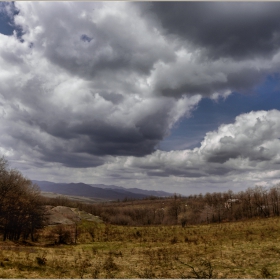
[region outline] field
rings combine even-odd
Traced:
[[[53,227],[46,227],[40,234],[37,242],[32,243],[14,242],[8,241],[0,243],[0,278],[152,278],[280,278],[280,217],[274,217],[236,222],[204,225],[197,225],[184,227],[178,226],[145,226],[141,227],[109,225],[84,221],[76,227],[78,238],[76,244],[64,245],[51,245],[50,238]]]

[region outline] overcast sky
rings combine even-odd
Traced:
[[[70,182],[99,183],[188,194],[233,190],[237,192],[256,185],[271,186],[280,181],[280,2],[16,2],[0,2],[0,152],[10,163],[10,167],[18,169],[30,179],[58,182]]]

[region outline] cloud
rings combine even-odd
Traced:
[[[129,157],[126,161],[122,162],[124,168],[135,170],[140,170],[150,176],[166,177],[167,176],[175,176],[191,178],[218,176],[238,176],[243,173],[270,171],[278,170],[280,162],[280,111],[275,110],[269,111],[260,111],[247,113],[237,116],[234,123],[220,126],[217,131],[208,132],[198,148],[176,151],[167,152],[158,150],[152,154],[142,158]]]
[[[15,25],[22,30],[20,36],[15,32],[11,36],[0,35],[0,97],[1,151],[10,159],[25,162],[34,162],[34,166],[48,166],[52,161],[62,167],[88,168],[104,165],[106,169],[114,161],[111,157],[123,157],[127,166],[144,170],[150,168],[150,175],[199,177],[211,174],[228,174],[241,168],[236,165],[242,154],[250,164],[271,162],[271,148],[268,144],[250,147],[241,146],[226,133],[212,148],[203,143],[200,150],[173,151],[167,154],[156,149],[159,144],[181,118],[190,116],[202,97],[228,96],[234,90],[244,91],[258,85],[268,74],[279,71],[280,53],[278,49],[278,19],[275,15],[275,3],[251,3],[246,6],[222,3],[153,3],[105,2],[16,2],[15,6],[18,11],[14,16]],[[248,34],[249,38],[243,49],[235,46],[241,46],[249,27],[259,18],[264,22],[263,28],[257,23],[256,34]],[[236,43],[231,41],[231,35],[239,34],[241,26],[245,26]],[[214,134],[208,134],[204,141],[214,141]],[[202,15],[206,10],[211,11],[203,22]],[[221,19],[225,20],[224,27],[219,33]],[[241,20],[234,24],[240,11]],[[269,43],[263,46],[257,38]],[[167,8],[175,12],[168,15]]]
[[[202,2],[182,2],[178,3],[170,2],[154,2],[149,5],[150,12],[156,15],[166,33],[176,35],[185,40],[195,48],[205,50],[208,58],[215,59],[223,57],[230,57],[238,60],[263,56],[267,56],[271,58],[279,49],[280,35],[279,31],[280,25],[280,20],[277,11],[280,7],[280,3],[275,2],[269,4],[260,2],[256,3],[248,2],[243,3],[241,2],[210,2],[206,3]]]
[[[32,161],[34,157],[42,164],[49,162],[56,162],[68,167],[93,167],[104,164],[110,156],[142,156],[152,153],[160,141],[167,135],[174,124],[182,117],[190,114],[201,98],[200,96],[173,98],[155,96],[148,84],[147,79],[155,61],[161,60],[167,63],[174,58],[172,46],[163,38],[150,29],[146,22],[142,20],[136,7],[127,3],[41,3],[16,4],[20,12],[15,17],[15,23],[22,27],[23,33],[21,42],[15,34],[11,36],[2,35],[0,59],[3,67],[0,72],[1,84],[1,109],[3,113],[1,120],[1,128],[3,153],[9,155],[11,159],[22,158],[26,161]],[[128,14],[122,12],[126,10]]]
[[[264,61],[261,59],[249,60],[245,60],[241,62],[236,62],[229,59],[221,59],[210,62],[200,63],[199,60],[199,55],[194,56],[193,53],[191,56],[184,52],[174,63],[157,65],[158,66],[151,76],[152,83],[155,89],[155,91],[164,96],[172,96],[179,97],[184,94],[189,95],[201,94],[206,97],[212,97],[214,93],[225,97],[231,92],[235,91],[244,92],[260,84],[268,74],[274,72],[275,69],[279,62],[271,63],[271,61]]]
[[[268,75],[279,71],[279,59],[280,21],[277,12],[280,3],[227,3],[215,2],[211,3],[193,2],[153,2],[139,4],[145,14],[145,18],[153,24],[166,39],[176,43],[176,59],[168,63],[157,62],[156,66],[151,75],[152,84],[157,92],[162,95],[179,97],[183,94],[201,94],[208,97],[217,94],[224,96],[229,92],[238,91],[244,93],[251,91],[258,85],[262,83]]]
[[[72,74],[78,75],[84,79],[91,79],[97,76],[101,76],[119,71],[124,72],[127,76],[131,72],[135,72],[140,75],[148,74],[152,68],[154,63],[159,60],[168,62],[174,58],[172,46],[148,26],[147,22],[142,20],[136,7],[126,3],[108,3],[104,2],[96,3],[84,3],[71,2],[67,3],[59,3],[51,4],[43,3],[23,5],[18,3],[20,13],[16,18],[16,22],[20,25],[24,27],[25,34],[24,38],[33,42],[53,64],[57,65]],[[33,11],[33,17],[30,16],[30,11]],[[115,79],[118,80],[117,74]]]
[[[96,182],[107,184],[112,183],[127,187],[138,187],[148,189],[158,189],[170,191],[172,186],[172,192],[187,194],[211,191],[224,191],[229,188],[239,191],[257,184],[273,185],[279,182],[280,146],[280,111],[276,110],[269,111],[255,111],[237,116],[233,123],[219,126],[218,130],[207,132],[199,147],[192,149],[179,150],[167,152],[158,150],[149,155],[143,157],[127,156],[107,156],[104,164],[92,168],[83,166],[82,158],[72,159],[71,155],[67,154],[70,163],[76,161],[80,162],[80,166],[74,162],[76,169],[74,175],[71,165],[60,166],[54,163],[45,163],[39,168],[48,180],[61,181],[61,175],[69,181],[81,181],[89,183]],[[39,179],[30,165],[21,163],[24,170],[33,174],[32,178]],[[47,173],[50,166],[53,170],[52,174]]]

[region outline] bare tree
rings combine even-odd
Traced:
[[[173,199],[170,206],[168,210],[168,214],[170,215],[173,220],[174,218],[174,221],[177,225],[179,214],[180,214],[182,209],[181,208],[181,197],[175,194],[173,197]]]
[[[271,203],[272,211],[273,215],[278,216],[280,215],[280,211],[279,207],[280,201],[280,184],[278,184],[270,189],[269,195]]]
[[[26,178],[17,170],[9,170],[6,159],[2,158],[0,161],[0,230],[3,234],[3,239],[17,240],[21,237],[28,238],[30,234],[33,241],[34,239],[34,232],[43,226],[42,224],[44,215],[41,202],[40,201],[40,193],[39,188],[32,184],[32,182]]]

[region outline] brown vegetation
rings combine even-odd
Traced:
[[[0,242],[0,278],[7,278],[159,278],[279,278],[280,274],[279,256],[280,250],[278,244],[280,233],[279,216],[265,219],[254,219],[245,221],[217,224],[186,226],[146,226],[138,227],[121,226],[84,221],[77,225],[77,232],[74,225],[47,227],[40,232],[37,242],[21,243],[9,241]],[[60,240],[57,244],[54,240]],[[75,244],[75,233],[77,239]]]
[[[7,167],[7,162],[2,158],[0,161],[0,196],[1,200],[0,207],[0,230],[3,234],[3,240],[9,239],[10,240],[18,240],[21,238],[26,239],[30,236],[34,242],[36,230],[42,228],[44,215],[41,200],[39,188],[34,186],[31,181],[27,179],[17,170],[9,170]]]
[[[62,203],[66,206],[75,207],[102,218],[104,222],[119,225],[136,226],[159,225],[180,225],[184,227],[188,225],[201,224],[217,223],[250,219],[258,217],[271,217],[280,215],[280,184],[269,189],[259,186],[237,193],[230,191],[222,193],[209,193],[184,197],[177,195],[166,198],[154,198],[139,200],[131,200],[101,203],[95,204],[85,204],[71,201],[66,198],[44,198],[44,203],[56,206]]]
[[[278,278],[280,273],[278,240],[280,235],[279,211],[280,195],[280,185],[267,189],[258,186],[236,194],[231,191],[223,193],[211,193],[182,197],[177,195],[167,198],[152,198],[140,200],[129,200],[95,204],[88,204],[72,201],[64,197],[52,198],[42,198],[37,188],[16,170],[8,170],[6,162],[3,158],[0,162],[0,235],[4,241],[0,241],[0,278],[174,278]],[[48,209],[60,209],[72,222],[67,224],[44,226],[46,204]],[[85,212],[102,217],[104,224],[86,217]],[[79,220],[75,216],[73,211],[78,212]]]

